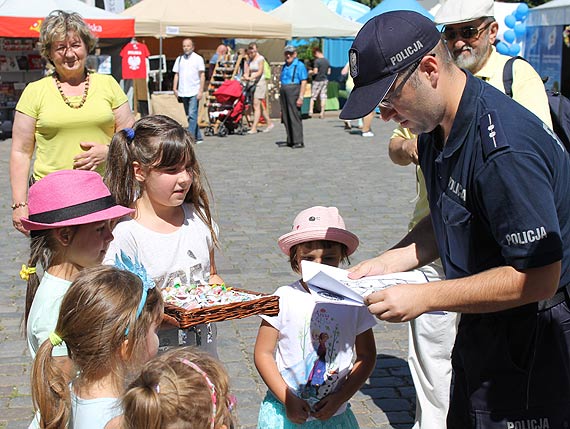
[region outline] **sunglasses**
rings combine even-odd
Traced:
[[[457,38],[468,39],[478,38],[482,32],[486,30],[494,21],[491,21],[484,26],[480,28],[469,26],[462,27],[458,29],[449,28],[445,27],[442,33],[445,40],[449,41],[457,39]]]

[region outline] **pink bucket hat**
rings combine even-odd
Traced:
[[[29,217],[21,219],[23,226],[28,230],[41,230],[52,229],[67,226],[79,225],[113,219],[131,214],[135,211],[117,204],[98,173],[84,170],[62,170],[47,175],[30,187],[28,197]]]
[[[290,255],[290,250],[292,246],[308,241],[319,240],[327,240],[341,243],[346,245],[348,250],[348,255],[352,254],[357,248],[359,243],[358,237],[354,234],[345,229],[345,224],[336,207],[329,207],[315,206],[300,212],[296,217],[294,221],[292,232],[282,235],[278,241],[279,246],[286,255]]]

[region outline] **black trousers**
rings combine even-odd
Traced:
[[[301,85],[299,84],[289,84],[287,85],[282,85],[280,91],[280,101],[282,116],[282,121],[285,127],[287,136],[287,144],[290,146],[297,144],[303,144],[303,131],[301,115],[301,111],[296,103],[299,97]]]
[[[447,429],[510,429],[565,428],[570,427],[570,311],[567,301],[540,312],[536,303],[502,312],[483,314],[462,314],[452,358],[453,370],[453,385],[447,423]]]

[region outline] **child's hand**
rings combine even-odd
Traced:
[[[315,411],[311,413],[312,416],[320,420],[324,421],[330,419],[338,410],[344,401],[340,397],[339,393],[331,393],[314,405]]]
[[[310,414],[310,407],[308,403],[294,394],[288,392],[286,396],[285,405],[287,417],[290,421],[297,424],[301,424],[305,423]]]
[[[210,286],[211,285],[217,284],[216,285],[224,284],[224,282],[222,278],[217,274],[212,274],[214,275],[210,275],[209,282]]]

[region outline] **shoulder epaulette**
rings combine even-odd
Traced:
[[[494,110],[488,110],[479,118],[479,126],[482,145],[483,150],[483,154],[486,159],[493,153],[504,148],[509,147],[503,128],[496,111]]]

